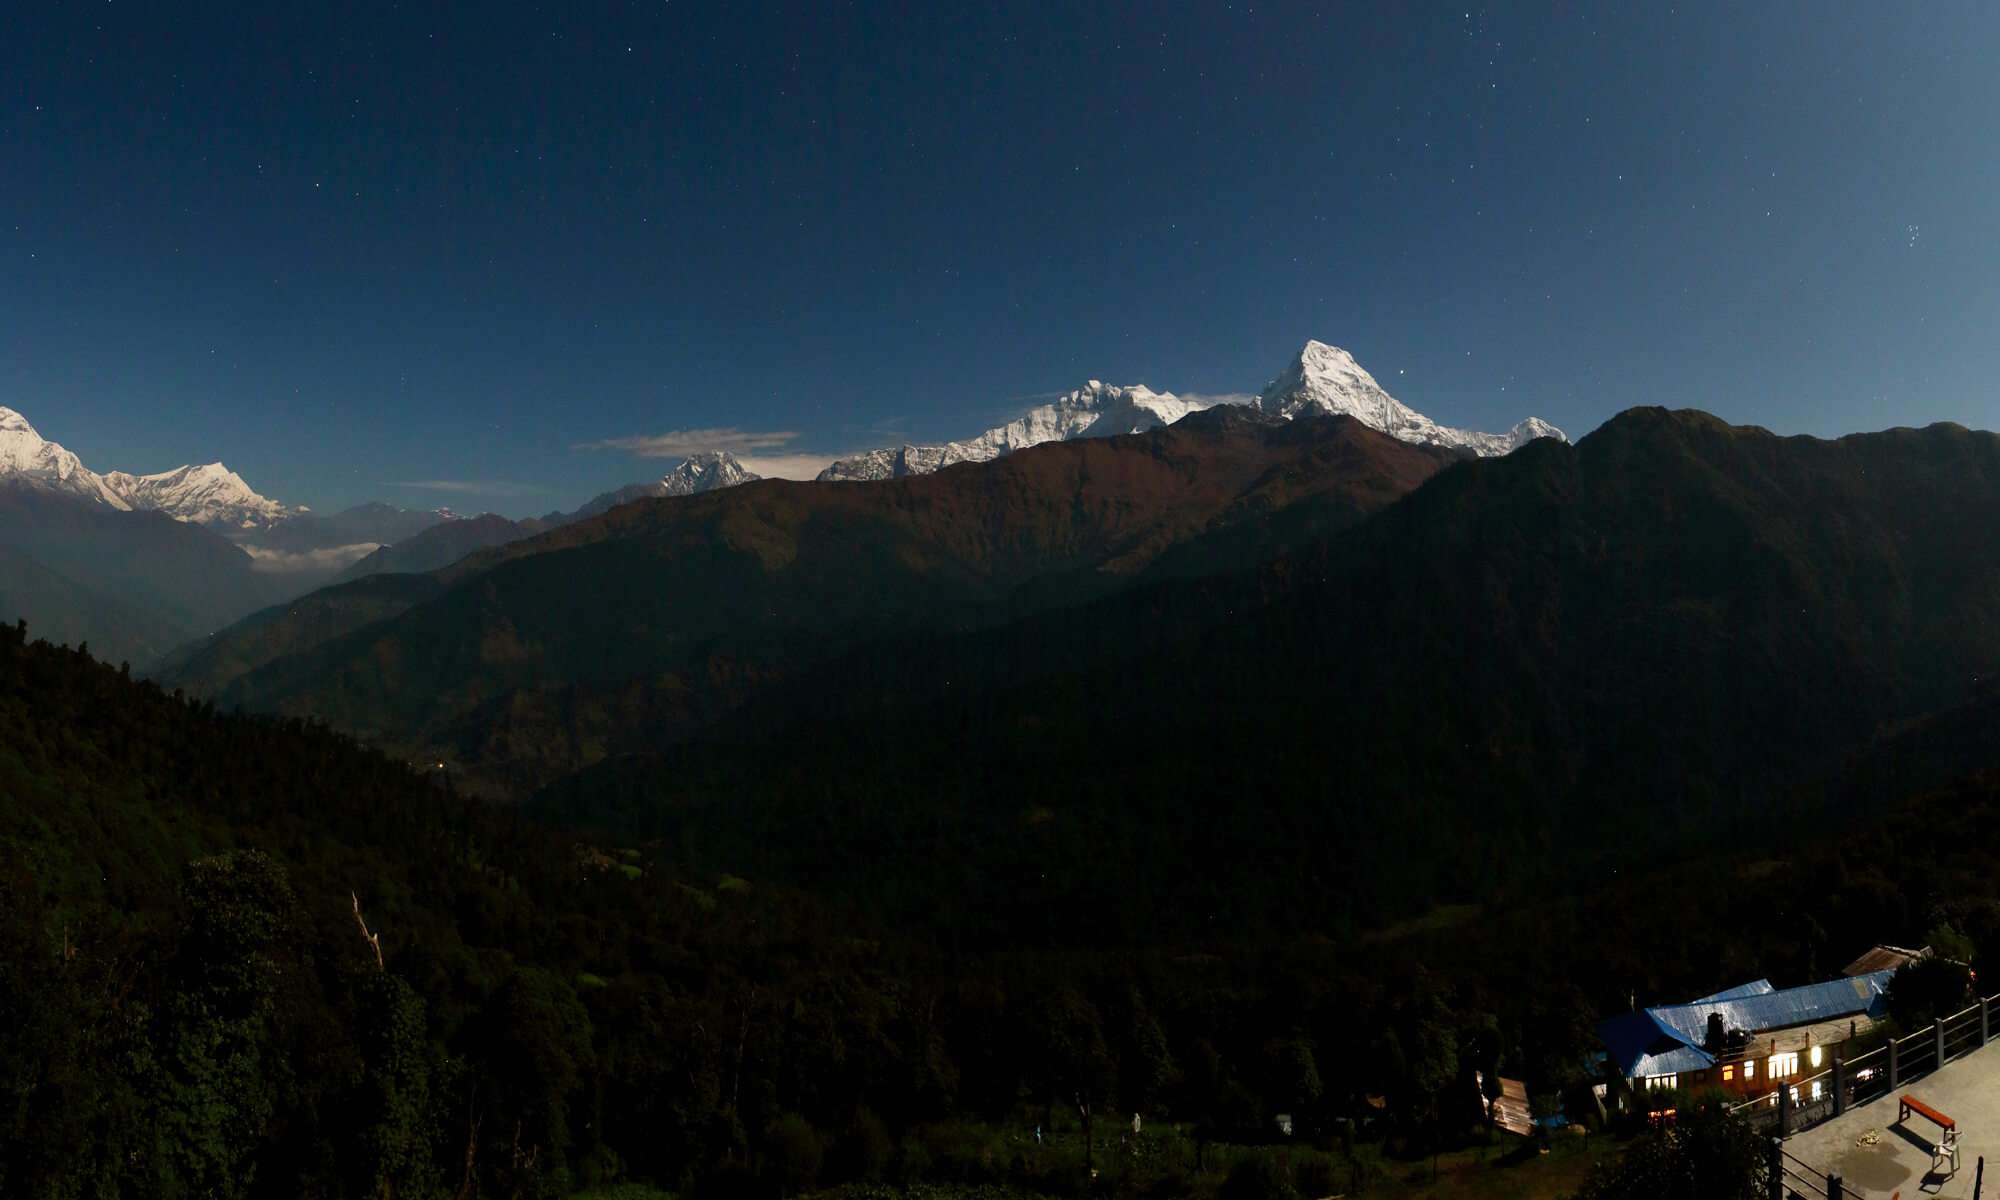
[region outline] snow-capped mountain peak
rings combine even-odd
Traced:
[[[242,478],[219,463],[187,466],[159,474],[139,476],[123,472],[97,473],[86,468],[75,454],[42,438],[22,414],[10,408],[0,406],[0,480],[17,480],[33,486],[67,493],[123,511],[160,511],[179,520],[211,526],[223,532],[261,529],[305,512],[258,495]]]
[[[696,453],[690,456],[660,480],[660,494],[671,496],[690,495],[759,480],[759,476],[748,471],[728,451]]]
[[[181,520],[223,529],[258,529],[303,513],[306,509],[290,507],[257,494],[241,477],[220,463],[184,466],[167,472],[142,476],[116,471],[103,476],[104,482],[134,509],[162,511]]]
[[[963,441],[872,450],[835,461],[817,477],[827,481],[863,481],[927,473],[961,462],[980,462],[1045,442],[1133,433],[1175,423],[1190,413],[1212,407],[1213,401],[1180,397],[1140,385],[1113,386],[1094,379],[1078,389],[1032,409],[1017,420]],[[1482,456],[1502,455],[1538,437],[1565,438],[1560,429],[1532,417],[1502,435],[1446,427],[1396,400],[1345,349],[1311,339],[1250,405],[1269,415],[1289,419],[1305,414],[1347,415],[1370,427],[1404,441],[1450,447]]]
[[[70,493],[123,510],[132,507],[96,474],[85,467],[77,456],[56,443],[44,440],[23,415],[10,408],[0,406],[0,479],[20,480],[34,486]]]
[[[1027,447],[1047,442],[1139,432],[1175,422],[1188,414],[1210,406],[1206,401],[1187,399],[1139,385],[1116,386],[1094,379],[1050,403],[1032,408],[1020,418],[969,439],[936,445],[911,445],[870,451],[833,462],[817,477],[824,481],[862,481],[928,473],[959,462],[984,462]]]
[[[581,520],[639,500],[696,494],[756,481],[762,477],[746,470],[729,452],[702,452],[690,456],[658,481],[630,485],[599,495],[571,514],[551,514],[562,521]]]
[[[1289,419],[1310,412],[1350,416],[1371,427],[1406,442],[1451,447],[1485,457],[1503,455],[1541,436],[1567,440],[1561,430],[1538,418],[1525,419],[1505,435],[1446,427],[1395,399],[1344,349],[1310,339],[1287,367],[1265,387],[1255,403],[1264,412]]]
[[[1277,377],[1269,383],[1257,401],[1264,412],[1289,419],[1307,411],[1348,415],[1385,432],[1397,426],[1419,423],[1428,420],[1391,397],[1365,369],[1344,349],[1311,339]]]

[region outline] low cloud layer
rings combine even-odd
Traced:
[[[254,546],[242,547],[253,560],[252,570],[265,574],[286,574],[334,572],[344,569],[379,548],[382,543],[364,542],[303,552],[283,551]]]
[[[747,467],[750,461],[744,456],[781,448],[797,439],[798,434],[790,431],[753,431],[730,427],[680,430],[654,435],[638,435],[574,444],[571,449],[588,451],[609,450],[621,451],[648,458],[685,458],[700,452],[726,451],[742,459]],[[768,461],[783,461],[791,456],[771,456]]]
[[[550,490],[543,486],[494,480],[423,480],[391,482],[388,486],[455,494],[493,496],[530,496],[542,494]]]

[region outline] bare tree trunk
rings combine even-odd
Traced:
[[[1094,1149],[1093,1130],[1090,1105],[1079,1092],[1075,1099],[1075,1104],[1079,1114],[1086,1142],[1086,1171],[1091,1170],[1094,1164]]]
[[[751,1013],[756,997],[756,989],[753,988],[747,996],[740,1026],[739,1039],[732,1076],[730,1108],[740,1114],[739,1100],[741,1076],[746,1053],[748,1029]]]
[[[371,933],[366,924],[359,906],[358,895],[351,891],[350,895],[353,903],[353,913],[364,939],[373,951],[378,965],[378,971],[386,971],[385,965],[381,948],[379,934]]]
[[[466,1178],[458,1186],[458,1200],[472,1200],[478,1193],[478,1173],[474,1168],[474,1162],[480,1153],[480,1119],[476,1113],[480,1096],[480,1084],[475,1079],[472,1083],[472,1099],[466,1105]]]

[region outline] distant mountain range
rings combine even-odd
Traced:
[[[855,487],[767,480],[674,501],[632,504],[464,557],[416,583],[331,589],[222,633],[165,674],[166,681],[239,703],[325,715],[378,735],[449,747],[448,756],[531,782],[699,725],[755,692],[862,641],[897,632],[978,627],[1106,594],[1152,576],[1195,574],[1255,562],[1354,522],[1458,459],[1452,451],[1402,443],[1345,418],[1280,419],[1229,406],[1138,435],[1050,442],[972,468]]]
[[[873,450],[838,460],[819,473],[820,481],[869,481],[929,473],[959,463],[988,461],[1004,454],[1047,442],[1139,432],[1169,424],[1218,402],[1157,392],[1143,386],[1114,386],[1094,380],[1050,404],[1035,407],[1019,419],[964,441]],[[1539,437],[1567,440],[1561,430],[1534,417],[1525,420],[1503,435],[1447,428],[1393,398],[1344,349],[1311,340],[1254,399],[1240,401],[1268,415],[1289,419],[1304,413],[1350,416],[1367,426],[1407,442],[1441,447],[1483,457],[1505,454]]]
[[[1846,800],[1829,782],[1847,756],[1912,722],[1960,707],[2000,670],[2000,499],[2000,437],[1947,425],[1820,440],[1733,426],[1696,411],[1628,410],[1576,444],[1536,437],[1506,456],[1389,437],[1350,416],[1222,404],[1139,434],[1051,441],[986,460],[864,485],[763,481],[669,501],[641,501],[466,555],[440,570],[362,578],[256,614],[174,661],[161,680],[227,705],[323,719],[402,754],[447,762],[463,786],[537,801],[542,812],[700,851],[706,869],[736,869],[880,899],[886,880],[968,922],[1045,896],[1049,913],[1116,912],[1134,896],[1181,895],[1174,914],[1121,913],[1133,924],[1173,920],[1182,934],[1276,921],[1377,923],[1445,897],[1458,902],[1709,838],[1753,836]],[[1256,863],[1294,912],[1249,911],[1228,887],[1205,888],[1204,862]],[[1987,727],[1963,722],[1950,735],[1972,747]]]
[[[20,412],[0,406],[0,478],[12,478],[100,503],[119,511],[158,511],[183,521],[227,531],[263,529],[308,511],[289,507],[255,493],[242,478],[219,463],[183,467],[163,473],[140,476],[115,471],[100,475],[86,467],[73,452],[42,438]]]
[[[0,540],[16,564],[0,605],[112,653],[219,688],[226,673],[200,664],[262,662],[384,614],[380,589],[360,594],[338,587],[329,599],[300,607],[303,637],[268,617],[255,622],[258,654],[227,645],[228,634],[206,656],[200,638],[266,605],[291,602],[319,585],[353,583],[378,574],[427,574],[651,500],[702,496],[759,480],[725,451],[694,454],[659,479],[604,493],[575,510],[522,519],[366,504],[326,516],[263,496],[224,464],[191,465],[151,475],[93,471],[65,447],[42,438],[21,413],[0,407],[0,481],[19,494],[0,510]],[[1285,482],[1207,496],[1206,527],[1171,526],[1116,554],[1101,546],[1098,559],[1036,563],[1010,585],[1026,589],[1005,603],[1028,606],[1077,598],[1141,564],[1165,577],[1252,564],[1351,518],[1350,508],[1326,509],[1325,495],[1369,474],[1369,464],[1346,463],[1328,479],[1310,479],[1296,446],[1267,463]],[[874,451],[837,462],[822,472],[821,481],[875,481],[931,474],[949,466],[989,462],[1046,444],[1091,441],[1169,427],[1216,407],[1211,400],[1095,381],[970,440]],[[1531,418],[1504,435],[1449,429],[1397,402],[1342,349],[1310,341],[1256,399],[1222,406],[1256,428],[1308,416],[1342,415],[1398,441],[1439,451],[1434,467],[1457,457],[1497,455],[1559,430]],[[185,591],[191,564],[202,564],[198,604]],[[964,547],[898,552],[956,557]],[[1287,445],[1272,426],[1258,435],[1272,446]],[[90,516],[61,512],[61,503],[92,509]],[[1419,477],[1401,467],[1390,474],[1411,484]],[[422,589],[388,588],[405,600]],[[178,529],[136,517],[170,518]],[[187,645],[168,659],[176,640]]]
[[[560,513],[518,522],[489,514],[466,520],[445,509],[416,511],[370,502],[327,516],[265,498],[220,462],[154,474],[96,473],[62,445],[44,439],[20,412],[0,408],[0,614],[29,619],[37,630],[70,642],[89,641],[102,656],[151,664],[170,650],[272,602],[288,599],[335,578],[357,578],[377,571],[430,571],[471,552],[579,518]],[[726,454],[694,456],[659,480],[608,493],[585,506],[586,515],[638,498],[692,494],[757,478]]]

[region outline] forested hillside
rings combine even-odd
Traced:
[[[759,1196],[858,1178],[1005,1180],[1064,1195],[1083,1187],[1073,1165],[1022,1151],[1029,1126],[1089,1110],[1185,1122],[1216,1139],[1262,1140],[1280,1110],[1324,1144],[1342,1116],[1371,1113],[1370,1136],[1420,1148],[1469,1125],[1470,1071],[1499,1069],[1551,1092],[1585,1078],[1591,1021],[1630,994],[1687,995],[1738,978],[1816,979],[1874,940],[1908,941],[1951,922],[1983,951],[2000,942],[2000,892],[1990,849],[2000,832],[2000,789],[1991,775],[1878,808],[1850,833],[1752,848],[1606,879],[1567,896],[1463,907],[1401,929],[1333,939],[1237,918],[1184,937],[1087,906],[1033,876],[1014,884],[1043,904],[1007,906],[953,938],[949,919],[886,925],[841,893],[813,894],[779,878],[694,871],[687,841],[583,844],[458,796],[446,779],[389,761],[317,726],[218,714],[13,628],[0,637],[0,1022],[11,1034],[0,1068],[0,1194],[28,1196],[406,1196],[559,1194],[593,1179],[640,1178],[703,1196]],[[1158,912],[1228,894],[1247,911],[1276,911],[1274,864],[1216,849],[1201,881],[1162,881],[1115,852],[1052,868],[1095,873],[1100,893],[1138,895]],[[1966,729],[1992,714],[1975,708],[1904,733],[1894,753],[1961,755]],[[1165,1196],[1212,1188],[1219,1177],[1120,1165],[1122,1184]]]
[[[605,763],[545,789],[539,804],[564,820],[663,836],[703,867],[785,872],[911,920],[931,915],[956,931],[1000,926],[1062,940],[1083,908],[1125,930],[1195,937],[1210,929],[1364,930],[1443,904],[1521,897],[1830,817],[1868,800],[1839,783],[1848,760],[1905,723],[1964,702],[2000,664],[2000,500],[2000,438],[1947,425],[1823,440],[1779,437],[1698,414],[1634,409],[1573,446],[1543,440],[1502,459],[1457,466],[1352,529],[1310,542],[1265,567],[1144,587],[993,630],[888,639],[841,658],[678,745]],[[1262,886],[1235,886],[1252,863]]]

